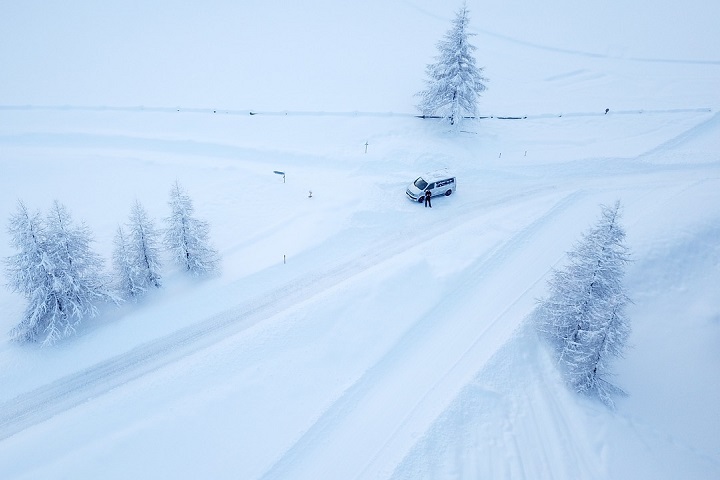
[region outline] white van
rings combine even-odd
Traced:
[[[406,190],[406,194],[412,201],[424,202],[425,196],[428,195],[435,197],[442,195],[449,196],[456,190],[456,177],[443,170],[435,172],[430,172],[422,175],[409,185]]]

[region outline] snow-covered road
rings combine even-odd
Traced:
[[[522,121],[486,121],[458,134],[407,115],[297,112],[287,115],[186,115],[173,109],[96,108],[0,109],[4,189],[0,189],[0,210],[7,217],[19,197],[40,210],[57,197],[96,233],[98,250],[107,257],[112,248],[112,234],[134,200],[140,199],[159,223],[166,214],[167,188],[177,179],[187,187],[223,256],[223,273],[198,282],[166,264],[163,288],[137,304],[105,308],[99,318],[85,321],[75,337],[49,350],[0,343],[0,475],[4,478],[221,478],[276,479],[623,478],[716,478],[720,468],[715,430],[717,386],[687,374],[718,361],[712,354],[717,332],[717,236],[720,172],[717,156],[720,115],[679,102],[634,109],[632,101],[606,115],[582,105],[569,114],[531,115]],[[620,385],[632,392],[615,413],[565,390],[526,318],[545,291],[548,272],[562,264],[579,235],[596,221],[601,205],[620,200],[634,262],[628,277],[638,346],[618,365]],[[458,190],[429,209],[405,199],[404,188],[418,173],[449,165],[458,176]],[[555,66],[546,74],[554,89],[608,80],[585,66]],[[6,331],[22,313],[22,299],[4,290],[0,294]],[[683,384],[682,390],[665,385],[666,377]],[[4,257],[12,252],[7,241],[0,245]],[[287,171],[287,183],[274,173]]]

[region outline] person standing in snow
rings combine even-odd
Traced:
[[[431,201],[431,194],[430,190],[427,190],[425,196],[425,207],[428,207],[432,208]]]

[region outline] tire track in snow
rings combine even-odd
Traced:
[[[527,418],[531,420],[530,425],[526,426],[522,419],[513,419],[512,424],[513,436],[528,437],[526,443],[519,443],[517,453],[521,457],[524,451],[530,451],[535,445],[540,445],[543,451],[543,465],[533,465],[529,475],[523,478],[531,479],[536,478],[538,469],[550,477],[554,474],[559,474],[567,478],[582,478],[586,479],[595,478],[595,474],[600,468],[596,465],[592,465],[590,456],[585,452],[589,441],[577,442],[578,436],[582,431],[578,432],[578,428],[572,428],[558,398],[558,394],[541,381],[536,380],[532,398],[526,389],[521,400],[524,409],[528,412]],[[558,458],[568,458],[573,459],[561,466],[567,470],[561,472],[553,471],[552,467],[558,465],[551,460]],[[544,428],[551,424],[554,428]]]
[[[595,52],[558,47],[521,39],[520,37],[511,36],[480,28],[471,28],[470,31],[474,33],[496,38],[506,42],[517,44],[522,46],[540,50],[576,56],[598,59],[650,63],[689,64],[715,66],[720,65],[720,60],[716,59],[692,59],[670,58],[648,57],[628,57],[621,55],[613,55]],[[405,0],[404,2],[407,6],[416,10],[426,16],[440,21],[444,24],[450,23],[451,19],[434,13],[414,2]]]
[[[708,119],[682,132],[676,136],[662,143],[640,155],[638,158],[645,158],[662,153],[667,153],[672,150],[695,139],[702,134],[712,134],[712,132],[717,131],[720,124],[720,113],[716,113]]]
[[[436,478],[432,473],[437,471],[454,473],[439,478],[482,478],[528,480],[558,478],[603,478],[601,461],[597,457],[597,444],[587,440],[589,430],[572,415],[572,394],[565,389],[551,360],[537,340],[533,325],[524,322],[509,341],[499,349],[477,375],[463,390],[406,457],[391,476],[393,480],[416,480],[420,478]],[[463,437],[472,434],[475,440],[470,446]]]
[[[558,259],[565,253],[565,244],[555,241],[570,215],[575,219],[585,219],[589,207],[595,209],[595,201],[589,206],[585,192],[577,191],[565,197],[489,254],[480,258],[453,282],[452,297],[462,299],[484,291],[486,298],[496,298],[497,290],[512,289],[512,303],[489,304],[477,312],[467,305],[474,302],[448,300],[436,306],[419,321],[375,364],[334,402],[263,475],[264,479],[289,478],[384,478],[389,476],[421,435],[510,336],[534,304],[533,289],[553,265],[546,258]],[[540,256],[534,243],[550,247]],[[519,283],[518,272],[525,281]],[[344,462],[327,460],[343,458]]]

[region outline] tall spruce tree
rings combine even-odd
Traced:
[[[569,263],[564,269],[555,271],[549,283],[550,294],[539,302],[535,317],[539,331],[549,340],[554,350],[558,364],[568,384],[578,392],[594,395],[612,408],[614,404],[612,397],[624,392],[609,382],[611,359],[622,356],[630,331],[630,324],[624,313],[625,306],[629,301],[622,284],[625,266],[629,261],[628,249],[624,244],[625,233],[620,223],[620,202],[611,207],[603,206],[600,220],[596,226],[583,235],[581,240],[568,255]]]
[[[23,202],[18,202],[17,212],[11,215],[8,229],[10,234],[12,246],[19,252],[5,259],[5,265],[9,288],[13,291],[21,294],[28,300],[29,304],[24,312],[22,320],[10,333],[11,337],[15,340],[23,342],[28,341],[35,341],[41,336],[45,329],[46,300],[52,289],[52,278],[50,274],[52,267],[46,254],[45,229],[38,212],[30,213]]]
[[[10,230],[14,245],[21,251],[7,260],[7,267],[11,288],[23,294],[29,302],[22,320],[11,332],[13,339],[20,341],[42,341],[42,345],[49,345],[72,334],[82,319],[97,315],[96,301],[116,300],[106,286],[106,280],[102,273],[103,260],[90,249],[91,237],[89,230],[85,225],[75,226],[66,208],[55,200],[44,225],[40,220],[39,214],[30,214],[21,202],[16,214],[11,217]]]
[[[138,268],[142,272],[141,285],[146,288],[151,287],[159,288],[161,286],[160,235],[155,227],[154,223],[140,203],[136,201],[131,212],[129,227],[129,247],[130,253],[133,257]]]
[[[166,219],[167,225],[165,232],[165,243],[177,263],[187,272],[197,276],[210,274],[216,272],[219,266],[219,255],[211,246],[209,242],[209,227],[208,223],[193,217],[194,208],[191,200],[176,181],[171,190],[169,203],[171,210],[171,215]]]
[[[469,41],[469,37],[475,35],[468,30],[469,18],[469,11],[464,3],[457,13],[451,28],[437,45],[439,52],[435,63],[428,65],[426,69],[428,78],[426,82],[427,88],[416,95],[422,97],[418,107],[422,114],[430,116],[438,115],[454,126],[459,127],[465,115],[477,117],[477,103],[480,95],[486,88],[485,83],[487,79],[483,77],[483,67],[477,67],[473,52],[477,49]]]
[[[113,259],[118,287],[123,296],[129,299],[136,300],[152,288],[157,288],[161,287],[160,235],[147,213],[138,200],[132,207],[128,229],[130,234],[126,234],[122,227],[119,227],[115,237]]]
[[[146,292],[146,288],[143,281],[144,279],[143,273],[137,264],[136,257],[131,253],[130,242],[122,227],[119,226],[114,240],[113,263],[116,274],[117,287],[120,295],[127,299],[136,300]]]

